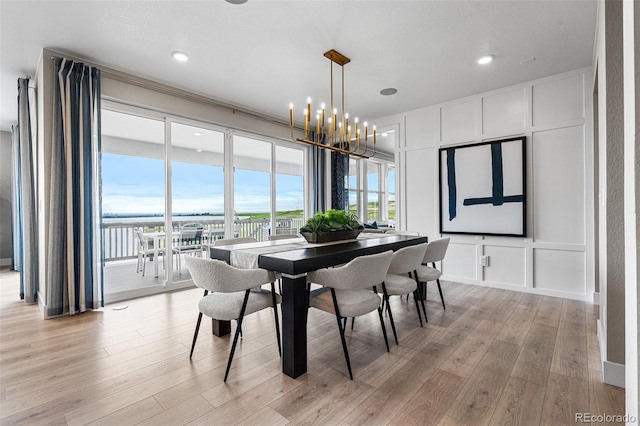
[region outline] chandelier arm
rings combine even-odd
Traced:
[[[361,154],[352,152],[338,147],[330,146],[312,140],[300,138],[297,138],[296,141],[323,148],[336,152],[347,155],[351,155],[366,159],[371,157]]]

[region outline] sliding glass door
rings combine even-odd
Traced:
[[[185,259],[189,256],[207,256],[208,246],[218,239],[236,237],[252,237],[262,242],[273,234],[295,234],[304,223],[305,211],[305,181],[306,147],[288,144],[265,137],[238,134],[235,130],[112,103],[105,101],[102,113],[102,193],[105,293],[106,303],[192,285]]]
[[[165,216],[165,140],[164,121],[132,114],[102,109],[101,197],[102,205],[104,269],[104,283],[105,299],[108,303],[116,293],[118,298],[132,297],[151,290],[163,288],[166,277],[166,254],[164,250],[164,241],[157,236],[164,230]]]
[[[184,260],[186,256],[205,256],[207,247],[213,240],[224,237],[225,224],[224,219],[225,208],[224,197],[225,188],[224,173],[224,158],[225,132],[192,125],[172,122],[170,126],[171,148],[171,172],[172,252],[174,271],[173,282],[177,283],[191,279]]]

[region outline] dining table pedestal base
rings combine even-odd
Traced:
[[[227,321],[212,319],[212,334],[219,337],[225,336],[231,334],[231,322]]]
[[[292,378],[296,378],[307,372],[307,311],[308,299],[306,274],[295,276],[283,274],[282,281],[283,290],[281,307],[282,311],[283,351],[283,373]]]

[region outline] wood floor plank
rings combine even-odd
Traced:
[[[402,408],[402,402],[412,398],[433,373],[452,351],[451,347],[434,342],[428,345],[409,362],[358,406],[351,414],[341,421],[350,424],[384,424],[396,417]]]
[[[602,382],[602,373],[598,370],[589,370],[589,406],[592,414],[598,415],[602,415],[606,414],[624,416],[625,412],[625,390]],[[602,422],[594,424],[611,424],[614,422]]]
[[[438,368],[434,373],[416,393],[404,406],[399,415],[394,418],[390,423],[394,424],[411,425],[421,426],[438,424],[441,420],[466,381],[464,378]]]
[[[449,409],[447,415],[463,423],[474,424],[488,424],[511,372],[519,353],[520,347],[516,344],[495,340],[490,347],[472,375],[458,395]]]
[[[220,424],[232,424],[236,422],[242,421],[252,415],[253,412],[260,410],[285,394],[299,387],[301,383],[284,375],[278,375],[261,384],[214,409],[211,413],[201,417],[187,424],[192,426],[199,425],[211,425],[213,419]],[[208,399],[209,395],[203,395],[210,403],[215,404],[215,401]]]
[[[537,312],[537,306],[533,307],[529,305],[520,303],[514,310],[497,337],[497,339],[518,344],[522,344]]]
[[[588,371],[586,329],[584,322],[561,322],[558,331],[555,349],[551,367],[551,371],[557,373],[567,375],[583,381],[588,381]]]
[[[560,320],[561,311],[563,303],[563,299],[548,296],[544,296],[534,319],[534,323],[545,325],[553,327],[558,327]]]
[[[184,424],[190,421],[204,416],[208,413],[212,412],[214,408],[212,404],[200,395],[198,395],[186,401],[185,401],[146,419],[146,420],[138,424],[142,426],[172,426],[178,424]]]
[[[459,344],[449,357],[443,363],[440,368],[453,374],[467,378],[471,375],[500,331],[500,327],[491,321],[482,320],[468,337]]]
[[[87,426],[92,426],[135,425],[157,414],[161,413],[164,410],[152,396],[141,401],[137,402],[88,424]]]
[[[552,372],[550,375],[545,394],[540,425],[575,425],[576,421],[575,413],[586,413],[590,412],[588,382]]]
[[[253,415],[244,419],[235,424],[241,426],[253,426],[257,425],[264,426],[283,426],[289,423],[289,421],[281,415],[278,412],[267,406],[258,411]]]
[[[551,365],[555,349],[557,334],[557,328],[539,323],[533,323],[529,330],[520,353],[511,374],[512,376],[540,386],[546,386],[551,369]]]
[[[489,424],[504,425],[521,425],[526,426],[539,424],[541,416],[545,392],[545,387],[536,385],[534,383],[511,377],[506,384]]]

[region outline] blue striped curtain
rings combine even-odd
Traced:
[[[313,214],[319,212],[323,212],[327,209],[325,203],[326,197],[326,158],[324,149],[316,146],[311,146],[311,168],[312,186],[313,192],[312,196],[313,204]]]
[[[54,58],[56,75],[54,86],[54,114],[50,184],[47,274],[47,316],[74,314],[103,306],[103,285],[101,253],[99,170],[101,146],[100,133],[100,69],[62,58]]]
[[[20,271],[20,298],[29,303],[35,303],[37,299],[38,277],[38,242],[37,208],[34,149],[35,139],[35,92],[33,88],[29,88],[29,79],[18,79],[18,125],[12,128],[12,217],[13,237],[12,269]]]

